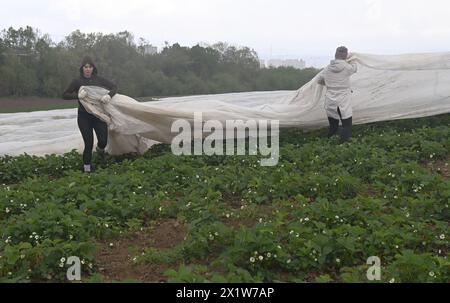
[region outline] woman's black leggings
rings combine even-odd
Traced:
[[[78,112],[78,116],[77,120],[79,128],[83,138],[85,146],[83,154],[83,161],[85,165],[91,164],[93,145],[94,139],[93,134],[93,130],[95,130],[98,142],[97,144],[100,149],[104,149],[106,147],[108,138],[108,128],[107,123],[103,122],[98,118],[91,114],[86,112]]]

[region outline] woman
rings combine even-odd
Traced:
[[[93,169],[91,164],[93,145],[93,131],[94,129],[98,140],[98,143],[96,149],[99,156],[103,158],[105,155],[105,148],[107,144],[108,136],[108,125],[95,116],[87,112],[79,100],[84,98],[87,94],[87,92],[79,87],[83,86],[97,86],[102,87],[110,91],[107,95],[103,96],[100,101],[104,103],[110,102],[112,97],[117,93],[117,86],[112,82],[97,75],[97,68],[90,57],[85,57],[82,62],[80,69],[80,77],[73,80],[63,94],[63,99],[68,100],[78,99],[78,116],[77,121],[85,146],[83,154],[84,172],[89,174]]]

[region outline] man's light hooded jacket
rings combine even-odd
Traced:
[[[337,108],[339,108],[343,119],[347,119],[352,117],[351,96],[352,93],[350,83],[350,76],[357,72],[357,66],[355,62],[350,63],[344,60],[332,60],[330,64],[322,72],[318,79],[318,83],[327,87],[327,90],[325,98],[325,109],[327,113],[327,116],[336,119],[340,119]]]

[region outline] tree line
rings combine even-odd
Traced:
[[[161,52],[153,54],[145,54],[144,47],[149,43],[141,37],[136,43],[132,33],[125,31],[114,34],[84,33],[78,30],[71,33],[58,43],[53,42],[48,34],[41,34],[39,30],[28,27],[16,29],[11,27],[0,32],[0,96],[26,96],[59,97],[72,79],[78,76],[81,59],[86,55],[93,57],[99,70],[99,74],[116,82],[119,87],[119,92],[133,97],[191,95],[200,94],[274,90],[294,90],[306,83],[316,75],[318,70],[312,68],[300,70],[288,67],[270,68],[260,68],[259,58],[255,51],[247,47],[235,47],[222,42],[209,46],[184,47],[176,43],[171,45],[167,42]]]

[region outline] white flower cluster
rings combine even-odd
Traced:
[[[11,243],[11,236],[8,236],[6,240],[5,241],[6,244]]]
[[[219,233],[217,232],[213,232],[215,233],[209,233],[209,237],[208,235],[209,240],[213,241],[215,238],[219,236]]]
[[[302,218],[300,219],[300,223],[307,222],[311,221],[310,220],[309,217],[305,217],[307,218]]]
[[[277,255],[272,253],[268,252],[265,254],[264,253],[260,254],[259,255],[258,251],[255,251],[254,254],[254,256],[250,257],[249,261],[251,262],[249,263],[254,263],[258,261],[261,262],[263,262],[265,258],[264,255],[266,256],[267,259],[273,258],[277,258]]]
[[[64,267],[64,264],[66,260],[63,256],[60,260],[59,268],[60,266],[61,268]]]
[[[298,238],[300,237],[299,233],[295,233],[295,232],[296,231],[292,230],[290,231],[290,235],[294,235],[295,234],[295,237]]]
[[[416,193],[420,192],[424,187],[424,184],[420,184],[418,187],[415,183],[412,187],[413,191]]]
[[[41,237],[43,236],[39,236],[36,232],[33,232],[29,237],[30,239],[34,239],[36,244],[39,244],[39,239],[43,238]]]

